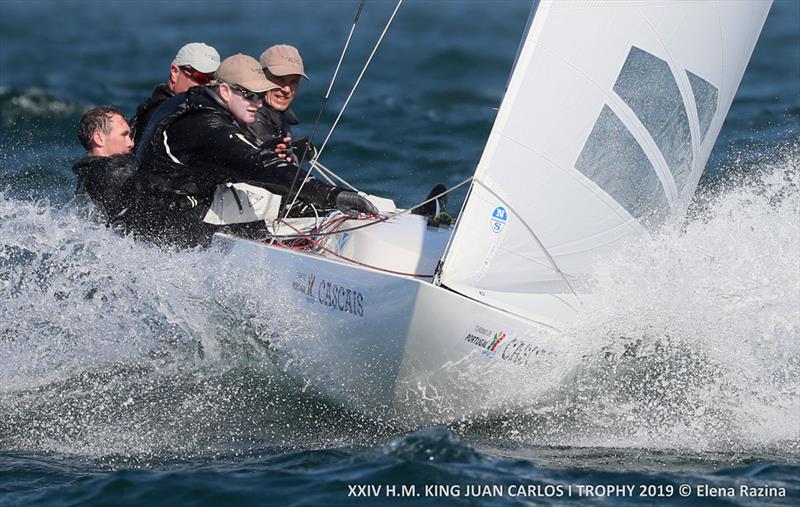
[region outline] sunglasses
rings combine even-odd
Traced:
[[[266,92],[257,92],[251,91],[241,87],[234,85],[229,85],[232,90],[242,96],[245,100],[250,101],[256,101],[265,99]]]
[[[201,85],[207,85],[213,78],[213,73],[204,73],[197,70],[190,66],[181,66],[180,68],[183,73],[193,81]]]

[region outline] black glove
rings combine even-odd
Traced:
[[[308,138],[299,138],[292,140],[290,148],[291,153],[293,154],[299,164],[301,157],[304,163],[312,159],[313,159],[317,151],[315,147]]]
[[[274,153],[277,147],[277,145],[283,143],[283,138],[279,137],[275,137],[262,141],[259,147],[260,150],[265,151],[270,153]]]
[[[349,191],[341,191],[336,195],[335,202],[336,208],[343,213],[350,216],[356,216],[360,213],[371,215],[377,215],[380,211],[368,200],[355,192]]]

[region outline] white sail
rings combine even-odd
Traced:
[[[737,89],[771,5],[771,0],[665,1],[608,0],[598,1],[543,0],[536,6],[502,104],[442,266],[441,284],[487,304],[545,323],[558,322],[576,309],[575,280],[590,272],[594,263],[630,238],[640,236],[672,215],[685,213]]]

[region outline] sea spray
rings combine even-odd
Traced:
[[[4,448],[103,456],[203,455],[276,445],[286,447],[348,441],[369,423],[359,416],[330,405],[285,374],[282,359],[269,344],[302,331],[303,319],[292,315],[283,304],[280,291],[271,286],[269,274],[232,264],[216,249],[180,251],[159,249],[115,234],[93,218],[90,208],[54,207],[45,201],[19,201],[0,195],[0,362],[0,443]]]
[[[779,162],[763,163],[734,185],[721,186],[692,211],[687,220],[671,224],[652,237],[627,246],[618,255],[597,264],[583,310],[573,326],[559,333],[563,346],[561,360],[568,371],[550,393],[541,393],[537,373],[529,374],[530,403],[501,418],[502,426],[494,424],[495,434],[539,445],[681,448],[704,450],[800,449],[800,428],[796,422],[800,407],[800,199],[797,150],[790,145]]]
[[[0,424],[0,439],[6,447],[96,455],[202,455],[275,445],[294,447],[376,441],[414,426],[414,419],[376,422],[327,403],[309,384],[286,373],[288,358],[280,353],[281,340],[314,340],[314,322],[294,311],[290,295],[273,285],[268,271],[256,265],[235,264],[219,250],[166,251],[119,236],[85,216],[86,210],[53,207],[46,202],[26,202],[0,196],[0,293],[3,299],[0,339],[0,408],[7,416]],[[798,294],[798,209],[797,172],[790,161],[761,168],[759,177],[722,190],[694,209],[692,216],[598,264],[584,312],[573,325],[549,338],[554,347],[536,371],[500,365],[483,379],[484,370],[462,370],[456,380],[469,390],[489,381],[498,406],[508,402],[503,415],[479,414],[458,422],[447,417],[449,400],[421,387],[409,405],[422,414],[428,409],[473,441],[524,442],[528,444],[743,450],[783,445],[796,446],[800,437],[795,423],[800,385]]]

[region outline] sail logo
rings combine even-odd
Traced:
[[[491,217],[491,229],[493,233],[500,233],[506,224],[508,219],[508,214],[506,209],[502,206],[497,206],[493,211]]]

